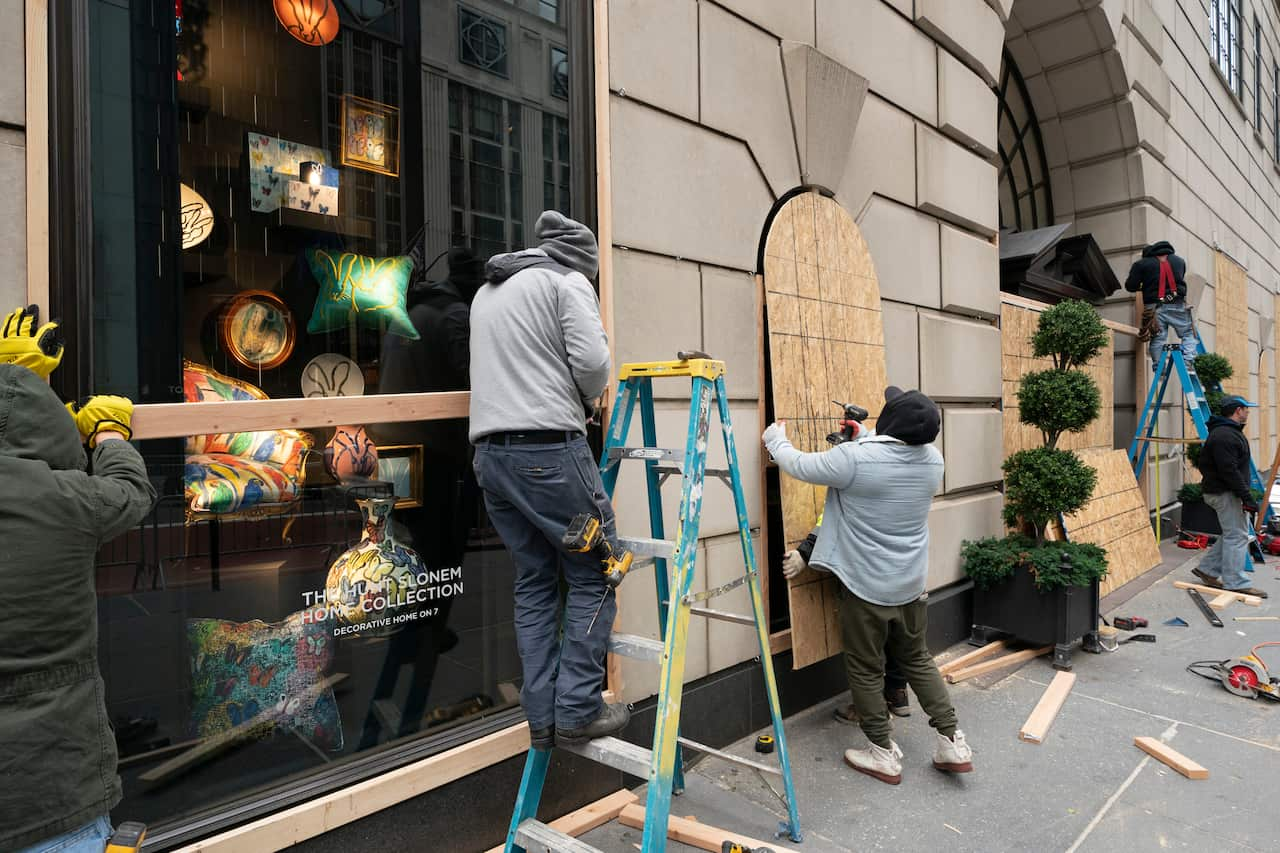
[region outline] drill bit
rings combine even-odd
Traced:
[[[587,634],[590,635],[591,631],[608,596],[614,589],[612,586],[606,585],[605,590],[596,608],[588,628]]]

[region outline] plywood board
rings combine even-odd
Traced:
[[[787,421],[789,439],[803,453],[828,450],[825,436],[836,429],[840,411],[831,400],[859,403],[871,412],[867,425],[873,426],[882,404],[881,392],[887,383],[884,356],[884,337],[878,281],[868,247],[851,216],[834,200],[812,192],[794,196],[776,214],[766,239],[764,266],[765,307],[768,324],[774,418]],[[839,651],[839,631],[835,605],[836,581],[805,578],[789,583],[794,666],[804,667]],[[800,482],[784,474],[780,478],[784,550],[794,549],[815,526],[825,503],[825,489]]]
[[[1052,368],[1051,358],[1034,358],[1031,339],[1036,330],[1041,311],[1024,306],[1039,304],[1029,301],[1016,305],[1004,302],[1001,309],[1002,363],[1002,393],[1004,413],[1004,450],[1006,458],[1018,451],[1043,446],[1043,435],[1034,427],[1021,423],[1019,419],[1017,394],[1021,378],[1027,373]],[[1069,433],[1059,437],[1059,448],[1079,451],[1093,448],[1110,449],[1113,445],[1114,416],[1114,338],[1083,370],[1096,381],[1100,394],[1100,416],[1081,433]]]
[[[1215,258],[1215,351],[1229,360],[1233,368],[1233,375],[1222,383],[1226,393],[1248,396],[1251,367],[1249,361],[1247,278],[1246,271],[1223,253],[1217,252]]]
[[[1078,512],[1065,518],[1067,534],[1072,541],[1096,544],[1107,550],[1108,574],[1099,586],[1103,595],[1133,580],[1161,563],[1161,557],[1143,498],[1124,451],[1094,449],[1079,455],[1099,473],[1091,501]]]

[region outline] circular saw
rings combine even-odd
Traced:
[[[1258,654],[1258,649],[1267,646],[1280,646],[1280,642],[1266,642],[1253,647],[1249,655],[1219,664],[1218,669],[1223,686],[1231,693],[1248,698],[1255,698],[1261,695],[1280,702],[1280,679],[1271,676],[1267,667]]]

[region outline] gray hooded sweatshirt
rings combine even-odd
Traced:
[[[479,290],[471,308],[470,415],[469,438],[473,443],[490,433],[544,430],[585,431],[585,422],[611,376],[611,362],[596,295],[587,276],[596,274],[596,242],[588,228],[549,210],[540,217],[534,231],[543,242],[539,248],[493,257],[485,270],[488,283]]]

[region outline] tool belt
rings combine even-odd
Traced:
[[[1156,316],[1156,306],[1144,308],[1139,329],[1138,340],[1142,342],[1148,342],[1153,339],[1158,329],[1158,322]]]

